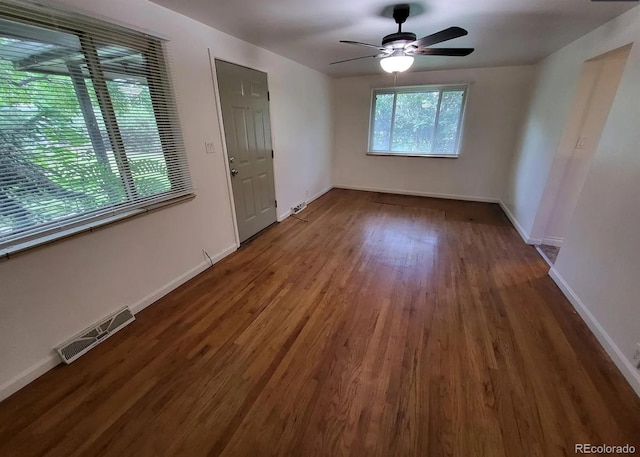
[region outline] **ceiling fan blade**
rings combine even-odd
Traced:
[[[438,56],[460,56],[458,57],[467,56],[473,52],[474,52],[474,48],[419,48],[411,53],[406,53],[409,55]]]
[[[350,44],[355,45],[368,47],[377,49],[381,51],[387,50],[386,49],[386,48],[376,45],[364,43],[353,41],[341,40],[340,43]]]
[[[377,53],[376,55],[372,55],[359,57],[343,60],[330,63],[330,65],[333,65],[351,61],[363,59],[370,58],[378,57],[379,55]]]
[[[443,30],[433,34],[426,36],[408,44],[407,47],[413,46],[418,47],[425,47],[429,46],[464,36],[468,34],[466,30],[462,28],[454,26]]]

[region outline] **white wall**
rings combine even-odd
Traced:
[[[397,86],[472,82],[468,96],[460,155],[458,159],[367,156],[371,92],[373,88],[393,86],[393,76],[385,74],[335,79],[333,84],[334,150],[333,174],[335,186],[382,190],[415,194],[457,196],[465,198],[497,201],[504,191],[511,157],[515,149],[535,73],[534,66],[517,66],[443,71],[411,72],[399,75]]]
[[[548,220],[550,208],[546,207],[540,208],[550,175],[554,161],[562,144],[562,135],[570,115],[570,110],[580,78],[580,72],[585,61],[626,45],[634,41],[634,21],[639,9],[634,8],[625,14],[602,26],[548,57],[538,64],[539,74],[526,118],[522,137],[511,166],[507,191],[503,197],[503,201],[509,210],[533,241],[538,241],[543,237],[546,224]],[[545,201],[551,202],[552,198],[544,198]]]
[[[185,278],[205,269],[202,248],[218,258],[236,249],[218,118],[208,55],[209,47],[213,56],[268,72],[272,99],[271,108],[277,196],[280,216],[292,205],[326,190],[331,184],[330,78],[265,50],[249,44],[144,0],[67,0],[61,3],[68,7],[169,37],[173,64],[172,73],[191,172],[197,195],[195,200],[30,252],[0,263],[0,399],[55,364],[52,348],[97,320],[124,305],[144,306]],[[219,152],[209,155],[205,154],[204,141],[214,141]]]
[[[582,162],[587,166],[595,149],[595,145],[586,152],[591,152],[587,161],[579,161],[583,151],[576,149],[577,139],[581,133],[585,119],[585,113],[591,111],[592,102],[602,71],[604,63],[602,60],[592,60],[584,63],[580,75],[580,79],[576,87],[557,152],[553,160],[540,206],[546,208],[544,216],[538,214],[539,218],[545,217],[548,222],[539,224],[545,227],[542,236],[542,244],[561,246],[566,229],[559,235],[561,223],[560,219],[564,219],[569,211],[573,212],[584,180],[580,184],[578,192],[573,201],[570,201],[567,187],[572,188],[574,183],[567,183],[567,174],[571,175],[574,164],[578,165]],[[601,130],[604,126],[605,118],[602,122]],[[541,203],[548,201],[547,206]]]
[[[637,100],[640,89],[640,45],[632,46],[620,85],[598,147],[592,160],[574,216],[569,224],[562,249],[552,272],[554,278],[569,297],[633,387],[640,395],[640,375],[631,362],[636,345],[640,340],[640,240],[640,131],[640,105]],[[510,188],[506,199],[509,208],[521,224],[535,236],[535,221],[551,164],[554,159],[572,96],[584,61],[640,39],[640,8],[636,7],[552,55],[542,63],[540,77],[529,114],[523,143],[515,158]]]
[[[570,118],[564,131],[560,146],[556,155],[541,204],[551,209],[544,231],[543,242],[547,243],[551,241],[560,246],[573,215],[594,154],[597,148],[623,73],[630,49],[629,45],[621,50],[609,53],[601,58],[585,62],[580,78],[590,80],[591,84],[580,83],[578,92],[581,92],[581,85],[587,86],[588,92],[577,94],[580,99],[577,104],[572,104]],[[552,179],[557,169],[559,177],[557,184]],[[545,196],[552,201],[545,202]],[[581,146],[577,147],[579,137]],[[559,189],[552,194],[554,188]]]

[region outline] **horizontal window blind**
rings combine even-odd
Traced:
[[[3,2],[0,6],[0,250],[102,218],[109,218],[183,197],[193,192],[178,117],[165,59],[163,44],[159,39],[93,19],[21,3]]]

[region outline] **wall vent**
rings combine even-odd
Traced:
[[[55,349],[64,363],[69,364],[109,337],[136,319],[127,306],[105,318],[96,324],[88,328]]]

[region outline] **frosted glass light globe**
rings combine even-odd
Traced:
[[[414,57],[410,56],[403,55],[399,56],[392,56],[384,58],[380,60],[380,64],[382,68],[385,72],[392,73],[403,72],[408,70],[412,65],[414,61]]]

